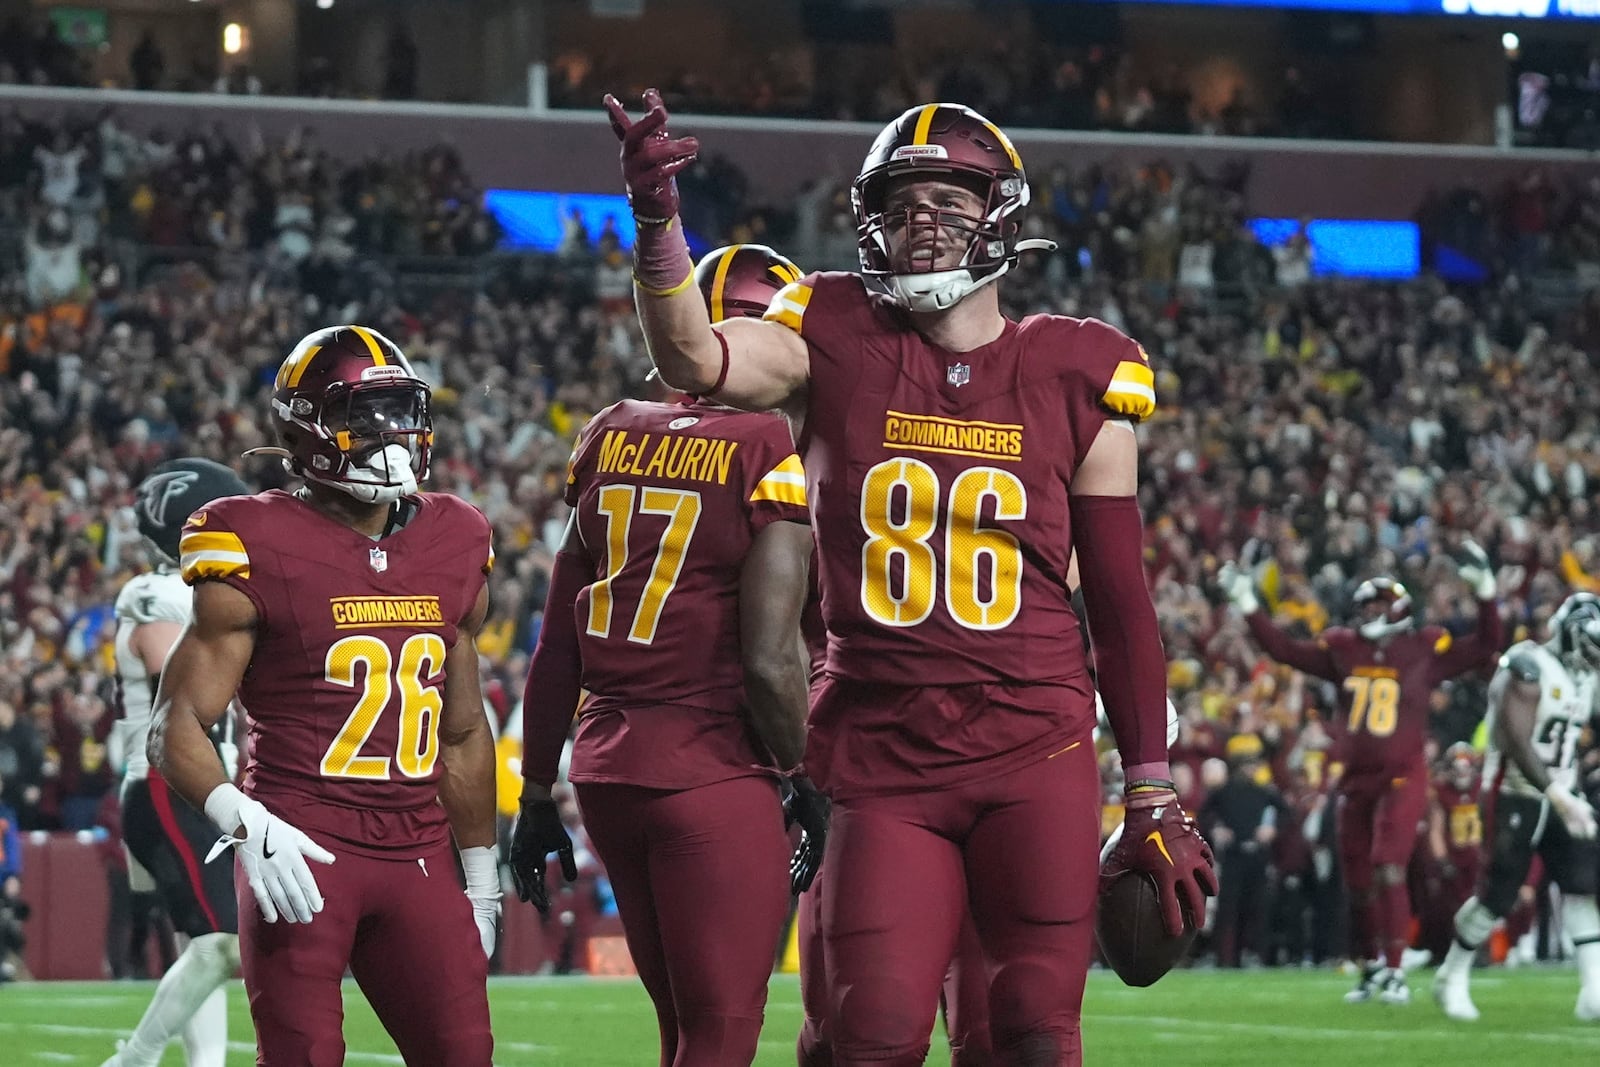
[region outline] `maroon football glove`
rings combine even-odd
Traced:
[[[1149,875],[1155,882],[1167,931],[1173,937],[1181,936],[1185,929],[1185,911],[1198,927],[1204,919],[1205,895],[1216,895],[1218,887],[1212,850],[1179,804],[1176,793],[1166,788],[1137,788],[1126,797],[1122,838],[1102,865],[1100,876],[1101,891],[1123,874],[1134,871]]]
[[[658,90],[649,88],[642,96],[646,112],[636,121],[631,120],[618,100],[611,93],[605,96],[604,103],[613,130],[621,142],[620,158],[625,185],[636,220],[643,223],[661,225],[671,220],[679,212],[679,197],[674,176],[694,162],[700,147],[695,137],[671,138],[665,128],[669,118]]]

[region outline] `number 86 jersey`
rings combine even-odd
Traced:
[[[825,671],[836,680],[900,687],[1008,686],[1008,693],[988,692],[980,709],[885,707],[880,717],[863,710],[864,693],[814,703],[808,769],[840,732],[855,746],[829,778],[880,776],[875,767],[900,760],[919,782],[962,775],[957,766],[1012,754],[1022,763],[1040,746],[1079,730],[1086,737],[1093,717],[1092,690],[1066,575],[1073,548],[1068,486],[1107,419],[1142,419],[1155,411],[1152,371],[1140,346],[1104,322],[1043,315],[1006,323],[997,339],[971,352],[950,352],[922,338],[904,312],[854,275],[822,272],[780,290],[765,317],[797,332],[809,345],[810,383],[801,449],[818,546],[823,614],[830,637]],[[828,711],[836,703],[841,717],[836,730]]]
[[[248,713],[246,793],[313,836],[328,835],[357,852],[387,857],[423,852],[448,840],[449,828],[438,799],[440,715],[443,707],[446,658],[494,563],[488,521],[476,508],[449,494],[421,493],[404,499],[417,508],[407,525],[377,541],[324,515],[294,496],[277,490],[215,501],[189,517],[179,546],[185,582],[220,581],[248,595],[258,614],[254,652],[238,694]]]

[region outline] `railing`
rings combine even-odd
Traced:
[[[530,188],[574,192],[619,191],[614,139],[600,112],[532,111],[510,107],[158,93],[0,86],[0,103],[39,120],[71,114],[87,118],[110,106],[135,129],[217,127],[240,139],[257,130],[271,138],[308,126],[322,146],[335,154],[409,151],[446,141],[456,146],[475,180],[485,187]],[[1076,167],[1097,163],[1137,165],[1156,159],[1214,167],[1230,163],[1248,164],[1250,201],[1262,215],[1408,219],[1431,188],[1463,184],[1491,187],[1534,167],[1585,175],[1600,163],[1600,153],[1563,150],[1519,150],[1453,145],[1397,144],[1016,129],[1012,136],[1035,175],[1058,165]],[[674,125],[700,134],[706,151],[724,155],[741,168],[765,196],[787,196],[809,178],[853,175],[878,127],[872,124],[684,114]]]

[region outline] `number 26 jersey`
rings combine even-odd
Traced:
[[[494,564],[488,521],[476,508],[449,494],[423,493],[407,498],[417,509],[406,526],[377,541],[326,516],[291,494],[274,490],[254,496],[220,499],[197,511],[185,526],[180,547],[184,581],[221,581],[249,596],[258,614],[254,654],[238,692],[248,720],[245,792],[313,837],[332,837],[352,850],[382,856],[422,852],[446,840],[450,829],[437,797],[440,774],[439,720],[443,707],[446,655],[457,639],[459,622],[470,612]]]

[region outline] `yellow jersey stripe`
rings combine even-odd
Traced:
[[[1453,641],[1451,634],[1445,632],[1439,636],[1433,646],[1434,653],[1442,655],[1452,647]]]
[[[494,549],[491,544],[488,550],[487,559],[483,569],[485,574],[491,574],[494,568],[496,558]]]
[[[799,455],[791,453],[768,474],[775,474],[794,475],[799,476],[803,481],[805,474]]]
[[[758,483],[749,499],[750,503],[770,502],[802,507],[807,507],[807,498],[804,478],[775,472],[769,474]]]
[[[919,114],[914,128],[912,145],[927,145],[932,122],[939,108],[939,104],[929,104],[924,106]]]
[[[251,576],[248,558],[235,553],[197,552],[183,554],[181,562],[181,575],[184,581],[191,584],[199,578],[223,578],[236,577],[247,579]]]
[[[180,538],[180,553],[211,551],[235,553],[248,558],[245,547],[237,534],[226,531],[187,532]]]
[[[386,366],[387,362],[382,347],[369,329],[358,325],[353,325],[349,328],[356,333],[364,342],[373,358],[375,366]]]
[[[809,286],[797,282],[786,286],[776,294],[768,309],[763,316],[763,320],[776,322],[798,333],[802,333],[803,318],[813,292]]]

